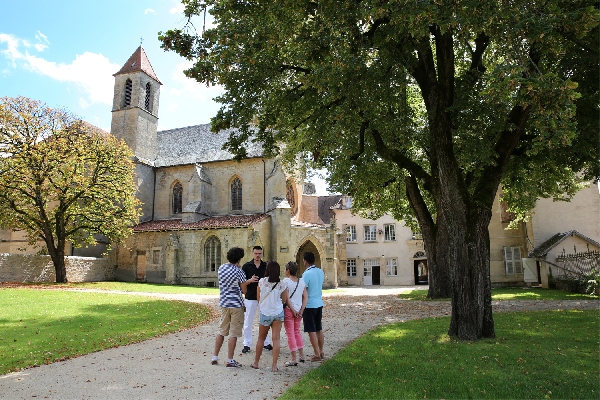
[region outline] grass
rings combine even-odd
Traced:
[[[572,293],[559,290],[540,288],[501,288],[497,289],[492,289],[492,300],[595,300],[599,300],[598,296],[584,294]],[[402,293],[398,295],[399,298],[409,300],[419,300],[423,301],[432,300],[427,298],[428,290],[410,290]],[[435,299],[435,301],[451,301],[448,297],[447,299]]]
[[[88,282],[84,283],[33,283],[28,285],[56,288],[83,289],[88,289],[114,291],[153,293],[178,294],[190,294],[215,295],[219,295],[219,288],[214,288],[193,286],[175,285],[160,284],[133,282]]]
[[[199,325],[211,318],[210,310],[203,305],[187,302],[150,299],[144,296],[90,292],[53,290],[9,289],[1,289],[0,295],[0,374],[4,374],[24,368],[53,362],[109,348],[132,343]]]
[[[400,398],[407,399],[428,398],[451,399],[528,399],[532,398],[567,399],[598,399],[600,390],[599,372],[599,315],[597,310],[587,311],[556,311],[505,313],[494,314],[497,338],[470,342],[457,341],[440,332],[446,331],[449,324],[449,317],[416,320],[383,326],[361,337],[301,379],[299,383],[285,392],[281,399]]]

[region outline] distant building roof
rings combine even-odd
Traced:
[[[162,85],[162,84],[156,75],[146,54],[142,46],[139,46],[119,71],[112,76],[114,76],[136,72],[142,71],[151,77],[155,80]]]
[[[160,167],[219,161],[230,160],[234,158],[234,154],[222,149],[223,145],[228,139],[230,134],[234,129],[223,130],[217,133],[210,132],[210,124],[199,125],[157,132],[157,158],[153,166]],[[246,149],[248,158],[258,157],[262,157],[263,153],[263,148],[261,144],[251,142]]]
[[[548,252],[570,236],[577,236],[586,241],[600,248],[600,243],[582,234],[575,230],[570,231],[556,234],[535,248],[529,253],[528,257],[540,257],[545,256]]]
[[[184,223],[181,219],[171,220],[157,220],[141,223],[133,227],[134,232],[155,231],[188,230],[193,230],[246,227],[251,226],[268,218],[268,214],[252,214],[248,215],[231,215],[211,217],[200,221]]]
[[[330,209],[335,206],[341,200],[342,196],[340,195],[332,195],[328,196],[319,196],[318,203],[318,214],[322,221],[326,224],[330,224],[330,221],[333,213]]]

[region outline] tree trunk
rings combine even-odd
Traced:
[[[489,223],[491,218],[491,211],[478,209],[473,214],[464,230],[455,225],[455,221],[450,222],[449,229],[453,232],[450,257],[453,267],[450,272],[452,284],[452,314],[448,334],[463,340],[477,340],[483,338],[494,338],[495,334],[491,300]]]
[[[56,283],[67,283],[66,269],[65,258],[65,240],[59,240],[57,245],[51,240],[45,240],[48,252],[53,262],[54,268],[55,266]]]

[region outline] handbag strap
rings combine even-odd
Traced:
[[[278,284],[280,282],[277,282],[271,289],[267,294],[267,295],[263,297],[261,295],[261,299],[259,303],[260,305],[264,300],[265,298],[269,296],[274,289]]]
[[[296,286],[294,290],[290,296],[289,295],[290,299],[291,299],[295,293],[298,287],[299,283],[299,278],[298,278]]]

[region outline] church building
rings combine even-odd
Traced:
[[[295,182],[274,158],[264,158],[262,146],[253,143],[247,150],[248,157],[241,161],[234,160],[232,154],[222,149],[231,131],[211,132],[209,124],[157,131],[161,83],[141,45],[115,75],[111,133],[128,144],[135,154],[138,198],[143,202],[141,222],[133,228],[134,234],[112,252],[117,279],[127,281],[141,280],[150,282],[216,286],[218,266],[225,262],[228,249],[235,246],[243,248],[249,261],[253,246],[258,245],[264,249],[264,260],[277,260],[282,266],[289,261],[298,261],[302,269],[302,253],[311,250],[316,255],[316,263],[325,271],[325,287],[337,287],[339,266],[334,257],[335,227],[331,227],[329,206],[340,198],[313,196],[314,187],[303,182]]]

